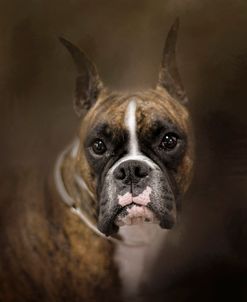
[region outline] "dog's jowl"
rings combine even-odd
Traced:
[[[28,273],[27,282],[32,280],[33,290],[42,283],[42,289],[45,293],[42,300],[59,301],[63,295],[72,301],[94,301],[105,290],[109,301],[111,292],[114,300],[118,291],[128,296],[138,294],[138,289],[143,283],[148,272],[148,263],[155,259],[156,252],[167,231],[176,224],[180,202],[190,183],[193,163],[193,143],[189,116],[186,106],[187,98],[176,65],[175,50],[178,26],[177,20],[170,30],[166,39],[157,87],[153,89],[131,93],[111,92],[104,86],[94,65],[85,54],[70,42],[61,37],[61,41],[71,54],[78,71],[74,107],[80,118],[79,131],[71,146],[67,147],[58,158],[55,168],[55,184],[49,187],[53,194],[48,194],[53,201],[50,210],[53,214],[42,216],[40,221],[51,220],[50,225],[55,228],[57,236],[41,238],[45,244],[41,247],[42,254],[48,253],[49,247],[66,236],[68,255],[61,251],[63,247],[57,243],[53,253],[53,263],[50,268],[50,277],[56,270],[61,272],[60,278],[54,277],[58,281],[53,283],[38,277],[33,273]],[[67,282],[62,282],[64,267],[68,270]],[[31,241],[33,236],[26,236],[27,240]],[[48,202],[40,200],[40,204]],[[54,212],[59,216],[54,218]],[[117,289],[118,284],[122,289]]]

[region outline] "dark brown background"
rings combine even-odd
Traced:
[[[190,99],[190,108],[195,127],[197,147],[196,152],[196,169],[193,183],[182,208],[181,223],[170,235],[170,241],[161,254],[158,265],[154,269],[154,279],[149,283],[152,296],[171,298],[178,302],[178,297],[185,301],[189,299],[203,301],[223,294],[236,300],[247,299],[244,288],[246,284],[247,230],[247,91],[247,4],[245,0],[200,1],[196,0],[118,1],[41,0],[25,1],[0,1],[0,100],[1,175],[11,177],[11,172],[39,162],[52,163],[57,153],[74,135],[78,121],[72,109],[75,70],[69,55],[59,43],[57,37],[63,35],[85,50],[96,63],[104,82],[114,89],[128,89],[154,86],[156,82],[163,44],[166,33],[176,17],[180,17],[181,24],[178,43],[178,62],[186,89]]]

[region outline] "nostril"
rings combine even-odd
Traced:
[[[148,174],[147,170],[145,169],[140,168],[142,167],[136,166],[134,172],[136,177],[141,178],[143,178],[147,176]]]
[[[124,180],[126,177],[125,169],[124,168],[120,168],[117,173],[116,176],[116,178],[120,180]]]
[[[113,174],[115,179],[122,182],[126,184],[132,183],[130,182],[136,183],[142,180],[148,176],[149,176],[151,170],[149,166],[139,161],[129,160],[127,160],[120,164],[115,170]]]

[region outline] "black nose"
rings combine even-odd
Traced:
[[[129,160],[122,163],[115,169],[114,173],[114,177],[118,180],[120,180],[126,183],[131,183],[129,182],[137,183],[142,179],[148,176],[150,170],[151,170],[149,166],[147,164],[140,161],[134,160]]]

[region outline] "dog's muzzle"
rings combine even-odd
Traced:
[[[146,223],[159,223],[162,228],[170,228],[174,225],[176,218],[176,214],[175,197],[167,175],[161,168],[148,158],[143,156],[144,160],[140,159],[123,159],[116,163],[107,173],[104,181],[100,196],[100,202],[98,226],[99,230],[107,235],[110,235],[118,231],[118,228],[124,225],[130,225]]]
[[[141,161],[135,160],[128,160],[123,162],[114,170],[113,174],[116,180],[118,180],[123,183],[128,184],[132,184],[132,183],[136,184],[140,182],[143,179],[148,176],[151,169],[147,164]]]

